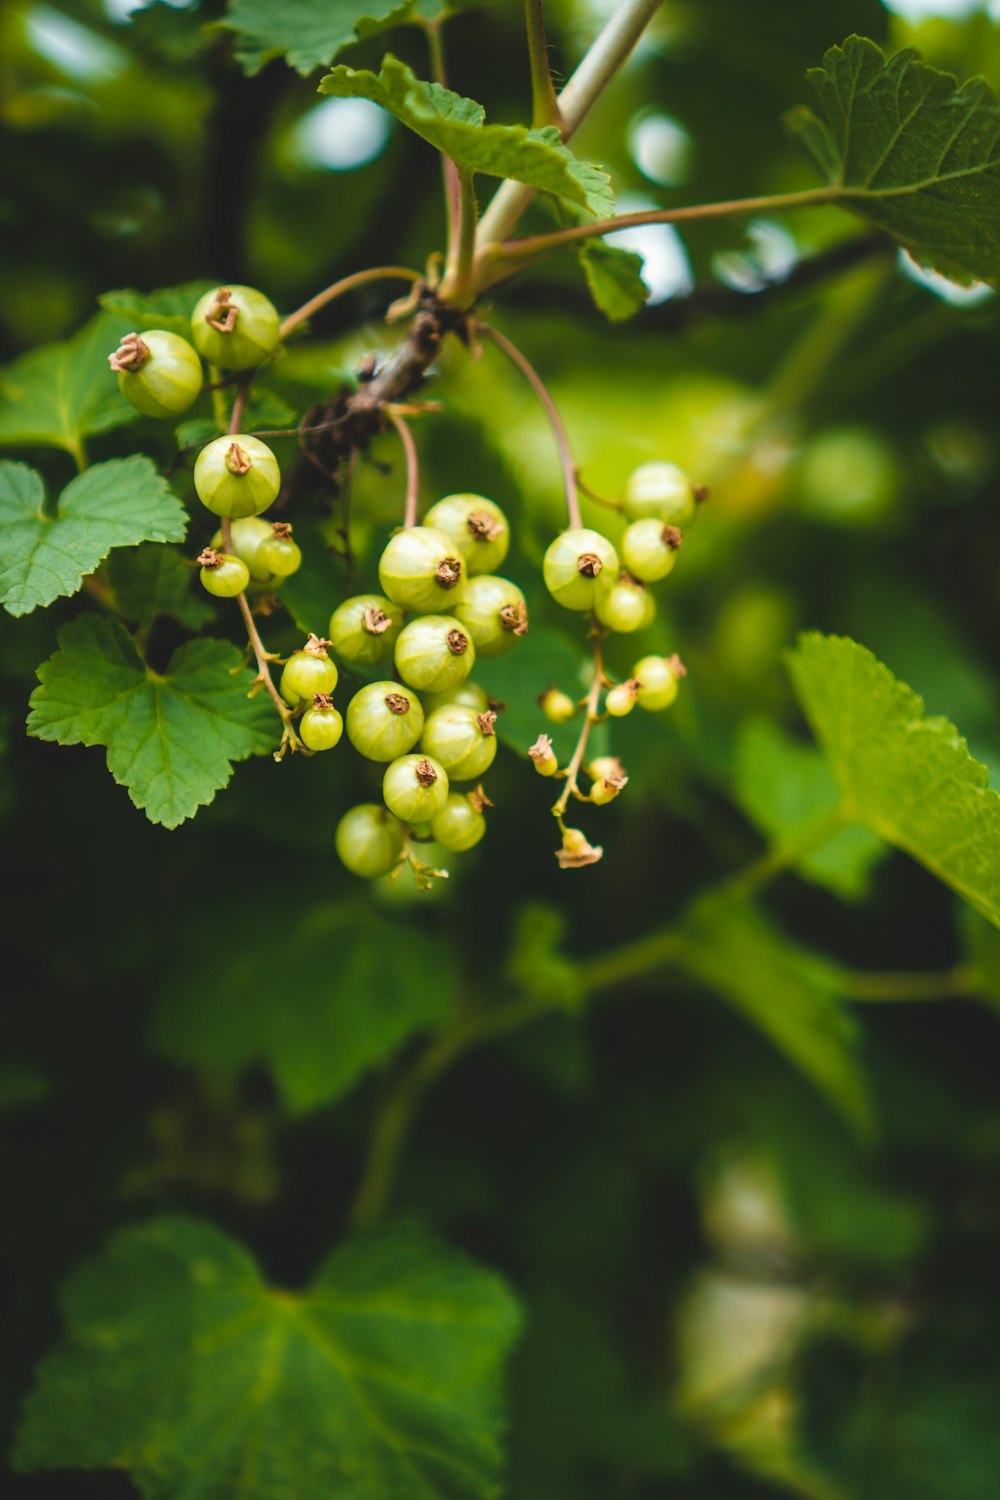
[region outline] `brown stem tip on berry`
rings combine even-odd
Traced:
[[[431,787],[438,780],[438,774],[430,760],[425,758],[419,761],[415,769],[416,778],[422,787]]]
[[[406,695],[400,693],[392,692],[387,694],[384,700],[387,708],[395,715],[402,715],[410,712],[410,701]]]
[[[240,309],[231,303],[231,289],[220,287],[216,292],[212,302],[206,311],[205,320],[208,325],[220,332],[225,333],[232,332],[236,325]]]
[[[529,630],[527,611],[523,602],[503,606],[499,611],[501,628],[517,636],[524,636]]]
[[[311,631],[303,648],[302,648],[305,653],[311,656],[320,657],[326,656],[328,647],[332,644],[329,640],[319,637]]]
[[[711,492],[710,487],[703,484],[693,484],[691,488],[693,496],[697,504],[701,504],[709,499]]]
[[[494,805],[485,792],[481,784],[468,794],[469,801],[475,810],[481,813],[488,807],[493,807]]]
[[[460,656],[466,653],[469,643],[469,638],[458,628],[450,630],[445,640],[451,655]]]
[[[221,566],[224,560],[224,554],[221,552],[211,547],[205,547],[197,558],[197,562],[201,567],[213,570]]]
[[[290,522],[270,522],[274,537],[278,539],[286,539],[292,537],[293,528]]]
[[[603,562],[597,554],[592,552],[586,552],[580,555],[577,565],[578,572],[585,577],[593,579],[597,577],[603,569]]]
[[[123,337],[120,342],[118,349],[109,355],[108,359],[111,370],[117,373],[138,371],[146,361],[150,352],[148,346],[137,333],[133,332]]]
[[[486,736],[495,736],[495,730],[494,726],[497,716],[496,712],[488,710],[476,716],[476,722],[481,732]]]
[[[368,633],[375,635],[380,635],[390,628],[391,622],[390,618],[378,607],[367,607],[364,612],[362,619],[363,629]]]
[[[244,475],[254,466],[248,454],[234,441],[229,447],[225,456],[225,464],[230,473],[237,475]]]
[[[462,575],[462,564],[458,558],[445,558],[438,565],[435,576],[439,585],[447,590],[460,582]]]
[[[596,863],[603,857],[603,847],[591,845],[581,830],[575,829],[565,829],[562,847],[556,851],[556,857],[561,869],[579,868]]]
[[[680,548],[683,542],[683,535],[681,531],[678,527],[672,525],[666,524],[663,529],[661,534],[661,538],[665,546],[672,550],[676,550]]]
[[[687,669],[678,655],[675,653],[666,659],[675,677],[679,678],[683,678],[687,676]]]
[[[470,514],[467,519],[467,529],[475,540],[484,542],[497,540],[503,533],[503,526],[493,517],[486,512],[476,511]]]
[[[333,708],[334,701],[331,695],[323,693],[315,693],[313,696],[313,703],[312,705],[314,709],[327,710]]]

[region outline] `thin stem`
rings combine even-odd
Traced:
[[[603,666],[603,657],[600,636],[595,638],[593,657],[593,674],[585,705],[584,718],[575,748],[566,770],[566,777],[562,792],[551,810],[562,826],[562,818],[571,796],[577,792],[579,775],[593,723],[597,721],[600,692],[605,680]],[[594,620],[595,631],[600,628]]]
[[[351,274],[332,284],[309,300],[283,320],[279,332],[283,340],[295,328],[336,299],[359,286],[375,281],[396,279],[416,282],[422,279],[420,273],[404,267],[390,266],[372,268]]]
[[[844,992],[847,999],[862,1002],[888,1002],[931,1001],[948,998],[970,997],[977,992],[976,976],[971,969],[959,965],[951,969],[939,972],[879,971],[852,971],[847,975]]]
[[[497,347],[519,370],[532,387],[545,410],[553,430],[559,452],[566,500],[568,526],[571,530],[581,528],[581,519],[576,470],[565,429],[554,401],[543,381],[528,360],[514,344],[490,325],[477,321],[477,330]]]
[[[438,293],[442,299],[459,307],[466,307],[474,298],[473,280],[478,212],[472,174],[458,170],[458,211],[457,226],[450,246],[445,274]]]
[[[525,14],[531,78],[533,109],[532,122],[534,128],[561,123],[559,106],[550,70],[542,0],[525,0]]]
[[[403,525],[406,530],[417,525],[419,494],[419,460],[415,442],[408,424],[402,416],[388,405],[384,411],[398,433],[404,448],[407,478]]]
[[[234,399],[228,426],[228,434],[234,436],[240,433],[250,385],[252,377],[244,377],[239,381]]]
[[[608,84],[623,65],[662,0],[622,0],[556,99],[563,139],[569,139]],[[480,223],[478,241],[480,249],[509,235],[534,196],[535,189],[507,180],[496,193]]]
[[[460,206],[460,190],[458,167],[447,155],[441,154],[441,163],[446,213],[447,235],[447,257],[449,261],[458,243]],[[424,27],[427,37],[432,76],[437,84],[446,88],[446,73],[441,20],[427,22]]]
[[[719,892],[732,899],[745,900],[798,863],[806,856],[824,845],[850,822],[843,809],[838,807],[807,826],[795,837],[770,849],[722,884]]]

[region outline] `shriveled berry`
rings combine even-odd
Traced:
[[[188,341],[171,331],[151,330],[142,334],[132,333],[122,339],[118,349],[109,356],[110,368],[117,373],[119,389],[134,408],[144,415],[161,418],[177,416],[189,408],[200,393],[203,383],[202,365],[197,353]]]
[[[200,500],[208,509],[221,516],[239,518],[258,514],[267,508],[277,496],[280,486],[280,471],[274,454],[261,440],[248,435],[221,437],[211,442],[200,452],[194,467],[194,484]]]
[[[410,621],[402,630],[395,645],[394,658],[397,671],[405,682],[419,691],[442,692],[458,685],[470,674],[476,658],[476,649],[470,634],[455,617],[427,615]]]
[[[389,681],[370,683],[357,692],[348,706],[346,721],[348,738],[359,753],[369,759],[380,762],[392,761],[412,749],[424,728],[424,714],[419,700],[414,692],[404,685]]]
[[[337,852],[342,862],[351,873],[367,879],[376,879],[389,873],[399,862],[404,846],[404,831],[400,823],[385,807],[365,802],[349,810],[341,819],[336,830],[335,840]]]
[[[492,501],[476,494],[456,494],[445,497],[430,508],[424,519],[424,525],[439,529],[449,536],[465,562],[469,577],[492,573],[506,558],[510,540],[509,526],[503,511]]]
[[[553,598],[566,609],[584,611],[594,608],[599,598],[609,592],[618,576],[619,564],[617,553],[610,541],[599,533],[587,528],[566,530],[549,545],[543,560],[543,573],[545,584]]]
[[[231,285],[214,289],[203,296],[196,305],[191,320],[192,338],[199,352],[210,364],[229,369],[247,369],[259,365],[273,353],[280,341],[280,317],[270,300],[257,290],[246,286]]]
[[[365,594],[353,596],[337,607],[330,620],[329,637],[333,651],[349,666],[374,664],[390,656],[403,625],[401,610],[385,595]]]
[[[518,587],[507,580],[490,573],[468,578],[461,600],[455,606],[454,614],[470,633],[478,654],[484,658],[505,654],[528,630],[528,616],[524,595]]]

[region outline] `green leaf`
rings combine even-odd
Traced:
[[[294,536],[302,551],[303,559],[300,568],[282,583],[281,600],[299,628],[306,633],[312,632],[322,637],[328,631],[332,611],[345,595],[345,566],[338,560],[322,525],[316,520],[307,517],[294,523]],[[378,674],[385,675],[380,665]]]
[[[197,580],[198,568],[175,548],[149,542],[137,547],[113,552],[104,569],[118,608],[127,618],[141,628],[148,628],[160,616],[169,615],[192,631],[197,631],[214,616],[213,608]]]
[[[635,253],[599,240],[583,242],[578,253],[594,303],[613,322],[622,321],[631,317],[645,305],[648,297],[648,289],[642,278],[643,258]]]
[[[13,1461],[20,1472],[49,1468],[120,1469],[129,1473],[147,1500],[314,1500],[489,1500],[500,1493],[502,1416],[499,1387],[502,1362],[519,1331],[520,1315],[513,1297],[498,1277],[412,1228],[384,1229],[356,1235],[333,1253],[302,1292],[271,1288],[241,1244],[206,1223],[178,1216],[127,1229],[70,1278],[61,1297],[66,1336],[42,1363],[25,1408]]]
[[[757,717],[743,723],[736,750],[735,791],[741,806],[764,835],[779,846],[794,842],[797,836],[835,810],[841,798],[835,779],[815,749],[790,738],[769,720]],[[834,833],[825,844],[802,855],[794,867],[805,878],[826,887],[844,899],[859,900],[868,892],[872,868],[886,851],[883,841],[864,827],[847,826]]]
[[[139,415],[121,394],[107,360],[129,328],[123,321],[103,312],[90,320],[71,340],[29,351],[0,372],[0,446],[44,445],[64,448],[83,466],[83,439],[134,421]]]
[[[98,300],[103,308],[129,324],[130,330],[141,331],[156,329],[171,331],[190,339],[192,313],[199,298],[218,284],[211,281],[198,281],[145,293],[130,289],[114,290],[101,295]]]
[[[148,458],[137,455],[92,466],[70,482],[59,498],[53,515],[45,512],[43,480],[37,472],[20,463],[0,462],[0,523],[5,529],[5,549],[0,565],[0,600],[11,615],[19,616],[78,590],[85,575],[91,574],[112,548],[138,545],[141,541],[180,541],[184,537],[188,515]]]
[[[474,676],[492,698],[504,705],[497,720],[496,731],[499,738],[523,757],[540,733],[548,733],[559,756],[569,755],[579,733],[579,719],[564,725],[552,725],[542,714],[537,701],[550,687],[557,686],[574,698],[583,696],[582,672],[587,666],[579,648],[561,633],[531,626],[527,634],[509,651],[500,657],[479,659],[476,664]]]
[[[246,936],[206,971],[204,964],[177,967],[159,999],[153,1021],[153,1045],[174,1061],[231,1073],[260,1062],[272,1071],[288,1107],[298,1114],[313,1110],[343,1095],[363,1073],[392,1054],[406,1038],[420,1030],[437,1027],[447,1019],[453,1005],[455,977],[450,949],[430,933],[382,917],[355,904],[310,908],[306,915],[280,922],[281,940],[276,943],[273,930]],[[289,963],[305,980],[289,985]]]
[[[925,717],[922,700],[863,647],[846,638],[804,634],[789,661],[795,690],[842,792],[844,812],[917,860],[1000,927],[1000,797],[988,787],[987,770],[972,759],[958,731],[943,717]]]
[[[857,1056],[858,1027],[840,1000],[844,992],[843,972],[831,961],[790,941],[744,900],[712,894],[691,906],[680,927],[681,948],[677,960],[683,968],[733,1005],[767,1036],[821,1091],[859,1133],[866,1133],[872,1124],[867,1089]]]
[[[414,8],[410,0],[230,0],[222,25],[240,34],[235,55],[247,73],[256,74],[271,57],[284,54],[289,66],[306,75],[319,66],[330,64],[338,53],[363,37],[408,21]]]
[[[144,810],[151,821],[172,829],[213,800],[216,791],[229,782],[233,763],[274,747],[277,721],[271,703],[261,695],[247,699],[248,675],[237,670],[243,659],[237,648],[223,641],[199,638],[177,649],[163,677],[145,667],[129,635],[117,621],[85,614],[59,631],[59,649],[37,669],[40,683],[30,699],[29,733],[43,740],[106,747],[108,768],[117,783],[126,787],[134,805]]]
[[[562,142],[555,126],[532,130],[520,125],[486,125],[484,107],[434,83],[419,80],[407,66],[390,55],[384,58],[380,74],[339,66],[320,81],[319,92],[346,97],[362,97],[376,102],[453,161],[463,171],[513,179],[589,211],[599,218],[611,217],[615,207],[608,176],[600,167],[577,160]]]
[[[790,127],[802,140],[832,187],[841,190],[836,201],[897,239],[919,261],[958,281],[980,280],[1000,286],[1000,112],[995,95],[982,77],[957,87],[957,79],[922,62],[915,51],[905,48],[886,61],[878,46],[863,37],[852,36],[825,54],[823,66],[806,74],[819,94],[823,118],[802,107],[789,116]]]

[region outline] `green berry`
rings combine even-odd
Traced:
[[[280,488],[280,471],[274,454],[262,441],[247,435],[219,437],[203,448],[194,465],[194,484],[199,498],[208,509],[218,515],[233,518],[241,518],[259,514],[273,502]]]
[[[687,673],[678,657],[665,658],[657,656],[646,656],[636,663],[633,669],[633,677],[638,682],[637,701],[642,708],[652,711],[662,710],[671,705],[677,697],[680,679]]]
[[[400,531],[390,538],[379,562],[379,578],[382,589],[400,608],[420,613],[436,614],[451,609],[460,600],[465,580],[465,564],[451,539],[443,532],[431,527],[419,526]]]
[[[444,806],[432,819],[431,830],[434,839],[446,849],[455,852],[463,852],[470,849],[480,842],[486,831],[486,822],[482,810],[482,796],[476,793],[467,794],[455,791],[450,793]]]
[[[439,762],[422,754],[409,754],[394,760],[384,774],[382,787],[385,804],[396,817],[407,823],[428,821],[443,808],[448,798],[449,784],[447,773]]]
[[[657,582],[666,577],[674,568],[683,538],[677,527],[651,517],[632,522],[625,532],[621,543],[622,556],[626,569],[636,578],[645,583]]]
[[[424,524],[442,531],[449,537],[464,560],[469,576],[492,573],[505,560],[510,538],[509,525],[503,512],[494,502],[476,494],[454,494],[441,499],[425,515]]]
[[[437,710],[429,716],[424,727],[421,748],[444,767],[452,781],[477,780],[488,769],[496,755],[497,743],[494,726],[496,715],[492,712],[478,713],[472,708],[456,706]]]
[[[615,685],[607,694],[605,702],[605,710],[611,717],[623,717],[632,711],[636,704],[639,687],[638,681],[634,678]]]
[[[565,693],[554,687],[547,690],[539,700],[539,704],[545,717],[552,723],[557,724],[565,723],[572,719],[577,713],[577,704]]]
[[[543,575],[546,586],[556,601],[568,610],[585,611],[594,608],[598,598],[611,590],[618,575],[619,565],[617,553],[610,541],[599,533],[585,527],[563,532],[547,549],[543,562]]]
[[[200,579],[206,590],[217,597],[234,597],[243,592],[249,582],[249,572],[242,560],[231,554],[224,554],[208,547],[200,555],[198,560],[201,564]]]
[[[611,590],[596,601],[595,612],[600,622],[616,633],[630,633],[641,628],[648,622],[651,597],[647,589],[627,572],[623,572]]]
[[[260,291],[244,286],[218,287],[205,294],[196,305],[191,319],[192,337],[196,348],[209,364],[229,369],[248,369],[259,365],[273,353],[280,340],[280,318],[272,303]]]
[[[337,667],[327,654],[324,643],[311,635],[306,646],[289,657],[282,671],[280,682],[280,694],[292,708],[311,703],[316,694],[331,695],[337,685],[339,675]]]
[[[327,694],[317,693],[313,700],[313,706],[304,713],[299,724],[298,733],[304,745],[312,751],[321,751],[333,748],[338,744],[342,736],[344,726],[342,717]]]
[[[142,334],[132,333],[122,339],[118,349],[108,357],[111,369],[117,373],[119,389],[133,407],[144,415],[163,418],[177,416],[188,409],[200,393],[203,383],[202,364],[191,344],[177,334],[162,330],[151,330]]]
[[[454,617],[427,615],[413,620],[404,627],[396,642],[394,656],[396,669],[405,683],[419,691],[442,692],[458,685],[467,677],[475,662],[476,650],[470,635]]]
[[[273,536],[272,524],[259,516],[248,516],[231,522],[232,551],[248,566],[251,580],[258,583],[271,583],[273,575],[259,566],[257,558],[260,545]],[[222,548],[223,542],[221,530],[216,532],[210,545],[214,548]]]
[[[291,527],[284,523],[279,523],[283,528],[280,532],[272,526],[272,535],[260,543],[256,556],[256,562],[259,568],[279,579],[283,579],[295,573],[301,565],[302,557],[301,550],[291,537]]]
[[[416,744],[424,727],[424,714],[419,700],[414,692],[406,686],[389,681],[370,683],[355,694],[348,707],[346,719],[348,738],[361,755],[378,762],[387,762],[407,753]]]
[[[338,825],[335,838],[337,852],[342,862],[350,872],[363,878],[374,879],[388,874],[399,862],[404,846],[404,831],[400,824],[384,806],[366,803],[354,807],[345,814]]]
[[[627,483],[622,505],[625,516],[632,521],[651,517],[676,526],[688,525],[694,519],[699,497],[704,492],[697,491],[684,471],[675,464],[662,461],[651,461],[641,465],[632,472]]]
[[[403,626],[403,618],[399,608],[383,595],[367,594],[350,597],[334,611],[330,621],[329,634],[331,646],[339,657],[349,666],[374,664],[389,656]]]
[[[462,706],[473,708],[477,713],[485,712],[491,704],[483,687],[468,680],[447,691],[425,695],[422,700],[425,712],[428,716],[437,709],[445,707]]]
[[[482,574],[467,580],[461,600],[455,605],[455,615],[471,635],[478,655],[485,658],[504,654],[528,629],[527,609],[523,593],[516,585],[495,575]]]
[[[559,768],[558,759],[552,747],[552,739],[547,735],[541,734],[529,749],[528,753],[537,772],[544,777],[549,777],[555,775]]]

